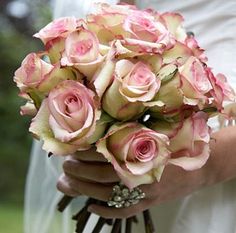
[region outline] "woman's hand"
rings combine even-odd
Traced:
[[[78,154],[71,156],[66,159],[63,165],[64,173],[60,178],[58,182],[58,189],[69,196],[85,195],[101,201],[107,202],[112,192],[112,188],[119,180],[119,179],[111,164],[106,162],[102,155],[98,153],[93,148],[89,151],[76,153]],[[160,182],[147,185],[141,185],[140,187],[146,195],[145,199],[141,200],[138,204],[125,208],[120,209],[98,205],[92,205],[88,207],[88,210],[105,218],[124,218],[132,216],[156,204],[180,197],[182,197],[190,193],[204,185],[204,179],[200,170],[192,172],[187,172],[180,168],[170,165],[166,169]]]

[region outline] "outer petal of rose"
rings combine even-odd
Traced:
[[[137,175],[143,175],[149,171],[153,168],[153,162],[151,161],[143,163],[144,162],[137,162],[135,163],[126,161],[126,163],[125,163],[127,168],[132,174]]]
[[[171,13],[167,12],[161,15],[161,16],[164,20],[168,29],[176,38],[177,36],[177,40],[184,42],[185,39],[187,35],[186,34],[183,28],[182,29],[182,24],[184,20],[182,16],[180,14],[176,13]]]
[[[195,57],[192,56],[188,58],[184,65],[179,68],[179,73],[180,71],[181,76],[185,77],[185,78],[191,85],[196,87],[200,92],[205,94],[205,93],[209,92],[212,88],[212,86],[209,80],[206,72],[201,62]],[[196,76],[196,81],[195,78],[193,76],[193,74],[194,72]],[[202,85],[200,86],[199,87],[199,82]],[[200,78],[200,81],[198,81]]]
[[[202,151],[199,155],[192,157],[182,157],[170,159],[169,162],[171,164],[179,166],[186,170],[190,170],[189,171],[198,169],[202,167],[206,162],[208,159],[210,155],[210,151],[209,144],[205,144],[202,149]]]
[[[224,95],[224,100],[235,101],[235,97],[236,98],[234,89],[228,84],[230,83],[227,83],[227,78],[222,74],[220,73],[216,75],[217,82],[217,86],[218,85],[222,88]]]
[[[115,61],[113,55],[114,57],[114,53],[115,52],[111,51],[113,49],[111,49],[106,58],[106,59],[104,64],[94,77],[92,81],[96,91],[97,94],[100,99],[110,84],[112,80],[115,69]]]
[[[107,28],[106,29],[103,25],[99,25],[95,22],[88,22],[88,29],[96,34],[98,39],[99,39],[100,44],[105,45],[109,45],[109,43],[115,39],[115,35]]]
[[[159,100],[155,101],[154,99],[153,101],[145,102],[142,104],[146,107],[151,107],[149,108],[154,107],[158,106],[156,107],[162,107],[166,104],[165,103]]]
[[[47,42],[45,46],[46,50],[48,53],[49,58],[52,64],[59,62],[62,56],[62,52],[64,51],[65,47],[65,38],[63,37],[58,37],[54,39]]]
[[[54,138],[54,136],[50,128],[49,121],[49,111],[48,107],[47,102],[48,101],[44,100],[35,118],[32,119],[32,122],[30,126],[29,131],[44,141],[43,147],[44,151],[45,149],[48,153],[51,152],[56,155],[67,155],[75,152],[78,148],[78,146],[64,143]]]
[[[119,120],[126,120],[131,119],[138,115],[139,114],[144,111],[145,108],[143,104],[139,102],[130,103],[127,99],[122,96],[119,91],[119,85],[120,87],[119,80],[115,79],[112,84],[105,93],[103,98],[102,101],[102,105],[103,109],[113,117]],[[112,108],[110,107],[113,106]]]
[[[209,143],[210,139],[210,129],[207,124],[208,117],[207,113],[199,111],[192,116],[194,129],[194,141],[202,141],[206,143]]]
[[[157,74],[161,68],[163,63],[162,60],[163,60],[161,55],[159,54],[155,54],[153,55],[150,54],[146,55],[142,55],[138,57],[140,58],[138,59],[143,60],[144,63],[148,64],[151,68],[151,69],[154,74]]]
[[[146,53],[143,53],[139,51],[136,49],[132,50],[132,47],[130,50],[129,48],[125,46],[125,41],[123,40],[116,40],[114,43],[114,44],[116,51],[116,57],[119,59],[131,58],[133,57],[140,56]]]
[[[97,151],[102,154],[103,154],[106,159],[110,162],[111,162],[115,169],[118,175],[121,179],[124,184],[131,189],[141,184],[148,184],[153,182],[154,180],[151,174],[147,174],[140,176],[136,176],[129,172],[121,168],[121,167],[111,153],[108,151],[106,143],[106,140],[98,140],[100,141],[96,144],[97,146]]]
[[[21,106],[21,109],[20,114],[23,115],[35,116],[37,114],[37,110],[34,104],[30,102],[28,102],[23,106]]]
[[[132,69],[134,67],[134,63],[131,62],[131,61],[124,59],[120,60],[116,63],[115,73],[116,72],[117,77],[123,77],[127,75]]]
[[[192,50],[188,48],[185,44],[178,42],[176,42],[175,46],[169,50],[165,51],[163,54],[163,63],[167,63],[165,64],[171,63],[177,60],[180,64],[184,64],[187,59],[191,56],[193,56]]]
[[[89,81],[92,80],[93,77],[98,68],[99,68],[104,60],[104,57],[102,56],[98,56],[98,59],[95,61],[87,63],[75,63],[74,66],[75,67],[83,74],[84,74]]]
[[[72,71],[72,70],[64,68],[60,68],[60,64],[58,64],[54,66],[54,67],[45,77],[40,83],[37,88],[38,88],[38,90],[44,93],[49,93],[56,85],[65,80],[70,80],[77,79]]]
[[[132,39],[126,38],[123,43],[127,46],[127,48],[131,47],[130,49],[132,50],[132,46],[133,47],[137,49],[140,53],[147,53],[162,54],[164,51],[166,47],[166,45],[162,43],[155,43],[143,41],[135,39]]]
[[[199,104],[200,105],[206,103],[208,100],[207,96],[206,96],[198,91],[185,77],[181,75],[182,86],[181,89],[183,93],[184,97],[183,102],[186,104],[194,106]]]
[[[94,143],[95,141],[93,140],[98,140],[104,132],[106,125],[105,127],[105,123],[103,124],[102,124],[96,128],[96,122],[98,122],[101,116],[101,111],[96,109],[94,117],[94,121],[92,125],[86,129],[83,133],[85,133],[87,134],[83,136],[83,135],[77,139],[75,138],[72,142],[72,144],[79,145],[80,145],[79,149],[77,150],[85,150],[82,148],[90,148],[90,144]],[[99,138],[96,138],[97,137]]]
[[[94,132],[88,139],[89,144],[92,144],[98,141],[99,139],[103,137],[108,124],[109,124],[115,120],[107,114],[103,112],[102,113],[100,119],[99,118],[96,122],[95,130]]]
[[[193,147],[194,128],[193,123],[191,118],[187,118],[183,123],[182,128],[181,127],[175,137],[170,139],[170,147],[169,147],[172,152],[175,152],[180,150],[187,149],[191,151]]]
[[[48,41],[60,36],[64,36],[70,32],[76,30],[77,25],[75,17],[64,17],[56,19],[47,25],[43,28],[37,33],[33,35],[34,37],[39,38],[44,42],[42,43],[46,44]],[[52,30],[54,26],[55,25],[61,21],[64,25],[64,29],[58,30]]]
[[[164,109],[167,111],[171,111],[181,107],[183,104],[183,94],[181,90],[180,91],[181,82],[180,77],[177,73],[177,75],[173,77],[170,81],[164,84],[162,84],[155,98],[151,102],[155,103],[156,102],[161,104],[159,104],[153,105],[151,109],[152,112],[159,112]],[[165,107],[161,109],[155,107],[155,106],[160,107]]]

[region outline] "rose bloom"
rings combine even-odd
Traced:
[[[46,75],[52,71],[54,67],[50,64],[42,60],[40,54],[33,53],[29,53],[22,62],[21,67],[16,70],[14,76],[14,80],[17,84],[18,88],[22,91],[20,92],[25,92],[30,89],[35,88],[40,84],[45,77],[45,75]]]
[[[171,152],[171,155],[168,163],[176,165],[181,167],[186,170],[193,170],[201,168],[205,164],[209,157],[210,153],[209,143],[210,139],[210,129],[207,124],[208,117],[206,113],[202,112],[197,112],[190,117],[186,119],[181,122],[175,123],[161,122],[161,121],[154,123],[151,128],[157,132],[162,133],[168,135],[170,140],[170,144],[168,148]]]
[[[130,189],[139,185],[151,183],[155,181],[159,181],[169,157],[169,152],[167,148],[169,141],[167,136],[156,132],[143,126],[143,125],[136,123],[126,123],[124,124],[118,124],[111,127],[106,135],[97,142],[97,151],[103,154],[108,161],[111,162],[122,182],[130,188]]]
[[[32,121],[30,128],[30,132],[37,136],[44,141],[43,147],[47,152],[51,152],[57,155],[66,155],[74,152],[78,150],[86,150],[90,148],[90,144],[95,142],[101,135],[91,141],[91,137],[96,133],[96,121],[100,119],[101,112],[98,109],[98,103],[94,100],[95,94],[82,84],[76,81],[71,80],[67,80],[60,83],[50,92],[48,97],[43,102],[36,116]],[[100,128],[98,132],[101,132]]]
[[[223,106],[223,101],[227,100],[230,101],[235,101],[235,93],[233,89],[227,82],[227,78],[222,74],[221,73],[214,76],[210,68],[207,68],[207,72],[211,83],[213,88],[210,92],[211,95],[214,99],[214,101],[216,105],[219,110],[222,110]]]
[[[184,64],[183,66],[179,67],[179,71],[181,78],[182,83],[181,90],[183,91],[185,104],[192,105],[199,105],[200,107],[205,104],[209,102],[209,100],[206,94],[212,89],[212,86],[209,80],[209,77],[207,72],[203,64],[195,57],[192,56],[188,58],[188,59]]]
[[[58,37],[65,37],[70,33],[76,30],[77,25],[77,21],[75,17],[64,17],[56,19],[47,25],[34,35],[34,37],[39,38],[43,41],[44,45],[45,44],[49,41]]]
[[[114,5],[112,6],[105,3],[98,3],[98,13],[96,14],[91,14],[87,16],[88,28],[96,34],[99,39],[100,43],[107,45],[109,45],[112,40],[117,39],[121,39],[128,36],[129,34],[123,27],[124,22],[127,15],[132,14],[133,10],[138,8],[134,7],[136,6],[126,5]]]
[[[160,80],[156,76],[151,70],[149,66],[144,63],[140,61],[135,64],[128,60],[123,60],[117,61],[115,71],[115,78],[111,85],[105,93],[102,100],[102,106],[105,111],[113,117],[119,120],[127,120],[135,117],[141,113],[146,107],[142,104],[145,102],[151,101],[160,88]]]
[[[65,50],[63,54],[62,53],[61,65],[64,66],[73,66],[79,70],[82,73],[90,80],[93,76],[98,67],[100,66],[103,61],[103,57],[100,53],[99,48],[99,43],[98,39],[94,33],[88,30],[82,28],[72,33],[66,38],[65,43]]]
[[[169,32],[161,22],[155,21],[155,18],[150,14],[148,12],[135,10],[137,11],[130,12],[132,13],[125,18],[124,26],[123,26],[125,30],[131,34],[131,38],[146,41],[158,43],[162,43],[165,37],[168,37],[170,33]]]

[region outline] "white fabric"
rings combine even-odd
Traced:
[[[215,73],[220,72],[224,73],[228,78],[232,85],[236,88],[236,65],[235,61],[236,53],[236,0],[183,0],[179,1],[167,0],[138,0],[137,5],[142,8],[154,8],[159,11],[177,11],[184,15],[186,20],[185,25],[189,30],[194,32],[200,45],[207,50],[206,53],[209,59],[208,64],[213,67]],[[210,187],[195,193],[181,200],[174,201],[157,206],[152,209],[154,223],[158,233],[236,233],[236,179],[232,181]],[[28,176],[26,189],[25,220],[25,233],[72,233],[74,227],[70,217],[74,212],[69,207],[62,215],[55,210],[55,205],[60,197],[60,193],[55,189],[56,181],[59,176],[61,168],[61,161],[53,158],[48,159],[44,152],[41,149],[41,144],[36,143],[32,151],[31,161]],[[93,0],[56,0],[54,7],[54,17],[70,15],[82,17],[92,10],[92,4]],[[94,215],[84,233],[91,233],[97,217]],[[139,226],[138,224],[132,232],[144,232],[141,219]],[[72,205],[77,210],[84,200],[80,199]],[[106,1],[114,4],[116,0],[110,0]],[[104,229],[103,233],[110,232],[108,229]],[[212,126],[216,127],[216,121],[214,121]]]

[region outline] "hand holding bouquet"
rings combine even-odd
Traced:
[[[138,202],[146,196],[137,186],[144,184],[149,184],[160,180],[165,167],[171,164],[181,167],[187,171],[191,171],[202,167],[209,157],[210,128],[207,124],[208,118],[222,111],[224,100],[234,101],[234,93],[223,74],[214,75],[211,69],[206,65],[207,59],[203,50],[199,46],[193,35],[187,34],[182,25],[183,20],[182,16],[176,13],[159,13],[153,10],[138,10],[135,6],[98,4],[96,13],[87,16],[85,20],[72,17],[56,19],[38,32],[34,36],[41,39],[45,46],[45,51],[29,54],[23,61],[21,66],[15,73],[14,79],[20,90],[20,96],[26,99],[26,105],[22,107],[21,113],[34,116],[29,130],[37,138],[43,141],[43,149],[47,151],[49,155],[65,156],[94,147],[106,160],[112,164],[122,184],[114,187],[113,192],[108,204],[117,208],[125,208]],[[126,194],[118,195],[124,189]],[[136,191],[137,195],[132,194],[132,190]]]

